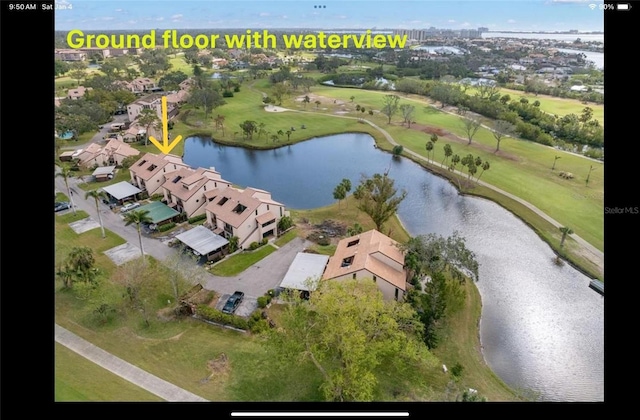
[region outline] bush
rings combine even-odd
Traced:
[[[263,238],[261,242],[261,245],[266,245],[268,243],[268,239],[267,238]]]
[[[253,242],[249,245],[249,249],[252,250],[254,250],[260,247],[260,244],[259,243],[254,241],[255,242]]]
[[[212,322],[215,322],[220,324],[233,326],[233,327],[246,330],[248,327],[248,321],[243,318],[233,315],[224,313],[214,308],[204,305],[198,305],[196,309],[196,314],[201,317]]]
[[[235,86],[233,91],[237,93],[238,92],[240,92],[240,88],[239,86]]]
[[[269,297],[265,296],[261,296],[257,298],[258,307],[260,308],[264,308],[268,305],[269,301]]]
[[[195,216],[188,219],[188,223],[191,224],[195,223],[204,219],[206,219],[206,214],[202,214],[202,215]]]
[[[460,378],[462,374],[464,369],[462,365],[460,363],[456,363],[451,369],[451,372],[454,377],[459,378]]]
[[[176,225],[176,223],[172,222],[170,223],[158,226],[157,229],[160,232],[164,232],[169,230],[175,227]]]
[[[234,95],[232,91],[224,91],[222,96],[225,97],[233,97]]]
[[[293,221],[290,216],[283,216],[279,221],[277,226],[279,231],[281,232],[285,231],[291,227],[292,225],[293,227]]]
[[[155,193],[157,194],[153,194],[150,198],[150,200],[155,201],[159,201],[164,199],[164,194],[160,193]]]

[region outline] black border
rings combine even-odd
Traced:
[[[33,1],[38,10],[17,12],[8,10],[9,2],[0,2],[0,140],[0,212],[0,226],[14,224],[21,232],[5,228],[0,240],[3,260],[10,263],[1,265],[4,282],[0,282],[2,337],[5,345],[0,347],[2,408],[9,412],[12,403],[24,414],[28,409],[42,413],[42,402],[53,403],[53,362],[54,346],[52,322],[54,307],[50,280],[54,256],[47,251],[52,243],[53,223],[47,203],[54,184],[51,172],[53,165],[50,152],[54,110],[53,53],[54,12],[41,10],[44,3],[53,6],[54,1]],[[640,208],[640,197],[635,192],[635,158],[640,147],[634,126],[638,113],[635,103],[639,89],[635,59],[640,3],[631,3],[631,11],[604,11],[606,53],[605,58],[607,99],[605,103],[605,134],[609,145],[606,150],[605,183],[605,208]],[[120,412],[134,414],[154,414],[181,415],[201,412],[208,416],[229,416],[234,411],[408,411],[411,417],[420,416],[422,410],[452,409],[448,403],[331,404],[327,403],[209,403],[199,404],[151,403],[54,403],[52,408],[63,413]],[[635,247],[633,233],[637,231],[638,214],[605,214],[605,244],[607,273],[611,273],[607,298],[616,300],[635,276],[636,269],[629,264],[629,258]],[[633,383],[628,384],[621,378],[612,382],[610,373],[616,369],[622,375],[631,373],[634,357],[611,357],[612,351],[618,355],[622,349],[631,347],[629,342],[612,345],[614,321],[611,305],[605,305],[605,403],[632,402]],[[582,408],[598,411],[604,404],[556,403],[535,403],[536,407],[551,406],[552,410]],[[501,403],[473,404],[474,412],[490,409],[517,410],[521,404]],[[12,201],[26,188],[35,191],[29,203]],[[27,256],[24,248],[36,245],[38,251]],[[47,209],[43,211],[25,212],[25,205],[34,209]],[[613,366],[617,360],[625,361],[628,366]],[[21,327],[11,327],[17,318]],[[630,316],[629,326],[633,325],[635,316]],[[618,308],[625,302],[615,302]]]
[[[38,403],[53,400],[53,307],[51,275],[53,264],[52,241],[53,219],[48,209],[54,182],[52,175],[53,89],[53,1],[4,2],[0,3],[0,143],[1,196],[2,253],[1,299],[2,323],[2,350],[0,354],[2,367],[2,399],[0,409],[15,413],[18,408],[23,413],[38,409]],[[34,5],[36,9],[10,10],[9,5]],[[25,252],[29,247],[36,252]],[[51,6],[45,11],[43,5]],[[25,191],[30,192],[25,200]]]

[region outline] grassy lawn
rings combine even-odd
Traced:
[[[150,401],[164,401],[163,399],[106,370],[72,351],[57,342],[55,348],[55,401],[74,402],[91,402],[100,401],[119,402]]]
[[[85,191],[90,191],[101,188],[118,183],[124,181],[128,181],[132,178],[128,169],[121,168],[116,170],[116,173],[113,179],[105,181],[92,181],[80,183],[79,182],[78,187]],[[91,174],[87,177],[90,178]]]
[[[76,215],[70,213],[56,217],[55,230],[55,261],[56,265],[62,262],[73,247],[87,246],[93,249],[97,267],[109,274],[116,267],[113,263],[103,252],[126,242],[124,239],[105,228],[106,238],[102,238],[101,229],[97,228],[78,234],[67,225],[70,223],[87,218],[88,214],[83,211],[78,211]]]
[[[297,233],[295,229],[292,229],[284,234],[274,241],[274,244],[279,247],[283,246],[292,240],[297,237]]]
[[[210,272],[215,275],[224,276],[233,276],[238,274],[257,262],[261,260],[276,250],[276,248],[268,244],[253,251],[243,251],[235,255],[229,257],[225,259],[211,268]]]

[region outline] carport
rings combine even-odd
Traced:
[[[98,167],[92,174],[96,181],[105,181],[113,178],[116,167],[117,166],[107,166],[103,167]]]
[[[202,226],[197,226],[185,232],[175,236],[175,238],[179,240],[184,244],[191,249],[198,255],[206,257],[207,261],[217,260],[222,258],[229,241],[223,237],[214,233],[208,229]]]
[[[159,201],[155,201],[153,202],[142,206],[137,209],[143,211],[148,211],[147,216],[151,219],[151,223],[158,225],[169,223],[174,217],[179,215],[179,212],[171,208],[165,204]]]
[[[304,296],[308,297],[309,293],[316,289],[317,285],[323,274],[330,256],[324,255],[298,252],[292,262],[279,287],[281,289],[286,289],[299,290]]]
[[[110,196],[114,198],[120,204],[129,199],[136,200],[136,194],[140,193],[143,191],[126,181],[123,181],[118,183],[111,185],[103,187],[102,190],[106,192]]]

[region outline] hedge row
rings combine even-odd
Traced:
[[[195,216],[188,219],[188,223],[191,224],[195,223],[204,219],[206,219],[206,214],[200,214],[202,215]]]
[[[229,314],[226,314],[214,308],[212,308],[206,305],[198,305],[196,309],[196,314],[201,317],[210,321],[225,325],[229,325],[237,328],[245,330],[249,328],[247,320],[243,318]]]
[[[176,223],[172,222],[167,224],[161,225],[160,224],[157,228],[158,231],[163,232],[167,231],[175,227],[176,225]]]

